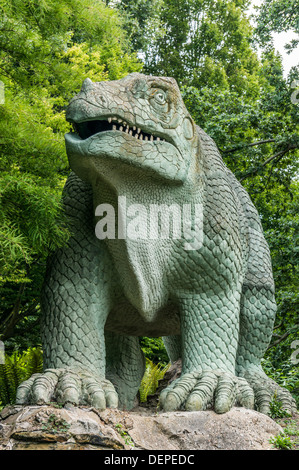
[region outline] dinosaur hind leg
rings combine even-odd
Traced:
[[[259,286],[243,286],[241,301],[240,320],[240,326],[239,341],[237,359],[237,368],[239,372],[243,369],[255,369],[260,367],[260,362],[264,355],[271,339],[276,310],[276,304],[273,290],[267,287]]]
[[[282,404],[284,410],[291,414],[296,411],[296,407],[295,402],[291,395],[286,389],[279,386],[265,374],[261,366],[261,361],[271,340],[276,310],[276,305],[274,291],[269,285],[248,286],[244,286],[241,301],[239,342],[237,355],[236,368],[237,375],[246,379],[254,391],[256,407],[262,413],[269,414],[271,401],[275,396]]]
[[[182,357],[181,346],[181,336],[179,335],[169,335],[171,336],[166,336],[162,337],[164,345],[171,362],[173,363]]]

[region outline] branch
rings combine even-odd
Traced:
[[[273,330],[280,328],[282,325],[283,327],[284,322],[281,322],[279,325],[275,326],[274,326]]]
[[[281,342],[287,338],[292,332],[293,334],[294,328],[290,328],[292,329],[288,331],[278,338],[278,339],[268,346],[267,351],[272,348],[276,346]]]
[[[241,182],[249,177],[253,176],[257,173],[258,173],[260,169],[264,167],[269,163],[274,160],[277,159],[276,163],[287,153],[291,150],[293,150],[298,148],[298,146],[294,144],[290,144],[286,149],[279,152],[270,157],[261,164],[262,165],[252,170],[246,174],[241,178],[240,177],[240,182]]]
[[[271,143],[275,142],[275,139],[265,139],[267,140],[262,140],[255,142],[247,144],[241,145],[237,147],[230,149],[221,151],[223,152],[221,153],[232,153],[236,151],[240,150],[244,148],[250,147],[258,145],[261,145],[267,143]]]

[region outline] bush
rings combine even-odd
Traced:
[[[296,401],[297,409],[299,409],[299,371],[298,367],[295,367],[293,363],[289,360],[282,362],[279,368],[275,368],[269,358],[262,360],[262,366],[266,374],[272,379],[279,385],[288,389]]]
[[[13,404],[15,401],[17,389],[21,382],[28,379],[33,374],[42,372],[43,366],[42,350],[39,348],[30,348],[21,353],[16,351],[11,355],[5,355],[5,363],[0,365],[0,409],[9,404]]]
[[[140,341],[141,348],[146,358],[150,359],[153,363],[157,364],[159,363],[164,365],[164,366],[168,364],[169,360],[168,355],[161,337],[158,338],[142,337]]]

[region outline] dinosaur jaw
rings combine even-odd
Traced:
[[[91,168],[93,168],[93,173],[103,173],[108,167],[111,160],[118,160],[129,165],[128,169],[133,166],[150,172],[158,177],[176,182],[183,182],[186,175],[186,163],[175,143],[173,138],[164,130],[150,134],[146,128],[126,122],[121,117],[101,115],[103,116],[76,122],[74,119],[69,119],[75,131],[65,135],[66,148],[71,168],[84,180],[89,180],[93,179]]]
[[[115,160],[127,165],[125,167],[121,166],[121,171],[132,172],[132,166],[138,169],[142,172],[150,172],[153,176],[177,183],[181,183],[185,180],[186,174],[186,162],[178,149],[172,144],[156,137],[145,139],[146,135],[141,132],[135,131],[135,135],[131,134],[122,130],[113,129],[117,125],[112,123],[112,130],[107,129],[107,124],[104,123],[105,130],[99,130],[98,124],[92,124],[95,133],[88,136],[87,128],[77,128],[77,132],[72,132],[65,135],[66,149],[70,165],[74,172],[82,179],[86,181],[91,182],[95,179],[97,174],[102,175],[106,174],[109,180],[108,174],[111,164],[115,169]],[[87,138],[80,137],[79,132]],[[140,138],[142,133],[143,139]]]
[[[163,136],[154,135],[138,127],[127,122],[120,118],[116,117],[107,117],[109,118],[102,117],[104,118],[84,121],[78,123],[74,122],[72,124],[73,129],[77,135],[78,134],[80,138],[84,140],[96,134],[99,134],[108,131],[117,131],[122,132],[133,137],[134,139],[142,141],[167,141],[171,141]]]
[[[108,131],[114,131],[118,133],[125,134],[126,137],[130,136],[136,141],[152,142],[156,141],[167,142],[176,147],[174,140],[170,136],[165,133],[157,132],[151,133],[149,130],[127,122],[121,118],[113,116],[106,117],[104,116],[97,119],[84,120],[79,122],[71,121],[72,126],[75,133],[81,140],[86,140],[93,136],[98,135],[99,138],[104,137],[104,133]]]

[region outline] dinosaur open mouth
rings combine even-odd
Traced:
[[[110,117],[106,120],[94,120],[86,121],[78,123],[72,123],[73,128],[76,133],[84,140],[96,134],[107,131],[120,131],[132,136],[137,140],[152,141],[165,141],[165,139],[158,137],[143,131],[135,126],[131,126],[124,121],[115,117]]]

